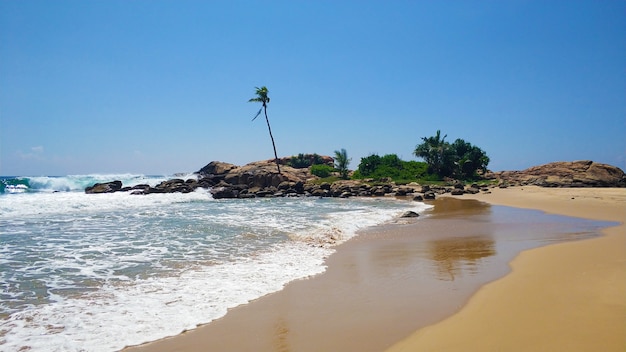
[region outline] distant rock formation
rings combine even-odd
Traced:
[[[164,181],[153,187],[145,184],[132,187],[122,187],[122,181],[95,184],[85,189],[85,193],[108,193],[124,191],[134,195],[144,195],[154,193],[192,192],[198,188],[209,189],[214,199],[231,198],[281,197],[309,196],[346,198],[356,196],[365,197],[376,196],[401,196],[412,197],[416,200],[433,199],[438,195],[449,193],[453,195],[460,195],[468,193],[489,192],[489,187],[475,184],[467,186],[461,182],[451,180],[444,186],[432,186],[415,184],[397,185],[391,180],[376,180],[376,184],[370,180],[342,180],[331,183],[314,182],[320,178],[312,175],[308,168],[294,168],[286,164],[282,167],[280,175],[276,172],[274,160],[266,160],[240,166],[218,161],[211,162],[196,172],[198,179],[173,179]],[[485,174],[486,178],[496,180],[498,186],[534,185],[546,187],[626,187],[626,176],[622,170],[614,166],[586,161],[558,162],[534,167],[521,171],[507,171]]]
[[[545,187],[626,187],[626,176],[623,170],[618,167],[586,160],[584,161],[562,162],[555,162],[529,168],[522,171],[504,171],[485,176],[496,179],[503,185],[535,185]]]

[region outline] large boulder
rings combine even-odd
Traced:
[[[495,178],[499,180],[501,184],[535,185],[546,187],[626,187],[626,176],[621,168],[605,164],[584,160],[585,161],[562,162],[555,162],[532,167],[522,171],[506,171],[494,173]]]
[[[213,161],[208,164],[199,170],[197,173],[203,176],[212,175],[223,175],[236,168],[236,165],[218,161]]]
[[[118,180],[104,183],[97,183],[91,186],[85,188],[85,193],[89,194],[110,193],[116,192],[122,190],[122,182]]]

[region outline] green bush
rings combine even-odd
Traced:
[[[428,166],[426,162],[408,161],[404,161],[394,154],[389,154],[382,157],[374,154],[367,157],[362,158],[357,170],[353,173],[353,178],[357,179],[362,178],[371,178],[375,179],[390,178],[397,182],[407,183],[420,180],[428,177]]]
[[[321,156],[315,153],[313,154],[306,154],[300,153],[296,156],[292,156],[288,162],[289,166],[296,168],[306,168],[312,165],[322,164],[323,160]]]
[[[334,168],[328,165],[320,164],[315,164],[317,165],[312,165],[310,171],[313,175],[323,178],[329,177],[334,170]]]
[[[292,167],[297,168],[305,168],[311,165],[309,159],[303,154],[301,153],[296,156],[291,157],[289,161],[289,165]]]

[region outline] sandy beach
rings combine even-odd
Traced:
[[[551,213],[601,220],[617,221],[622,224],[603,230],[606,236],[583,241],[557,244],[524,252],[511,263],[513,273],[483,287],[460,312],[437,324],[422,329],[390,348],[387,352],[413,351],[626,351],[626,228],[623,223],[626,218],[626,189],[551,189],[532,187],[520,187],[509,189],[495,189],[492,194],[465,196],[495,204],[538,209]]]
[[[330,351],[432,351],[588,350],[622,351],[626,345],[626,279],[623,272],[626,267],[626,233],[623,223],[626,213],[626,189],[550,189],[531,187],[492,190],[490,194],[459,196],[467,201],[446,203],[445,197],[439,200],[442,210],[436,221],[424,221],[376,228],[338,247],[337,253],[328,258],[328,269],[324,274],[290,283],[283,290],[230,310],[225,317],[177,336],[126,349],[132,351]],[[509,255],[500,245],[519,245],[510,239],[526,232],[523,225],[504,230],[485,220],[495,216],[489,204],[541,210],[550,213],[597,220],[619,222],[623,224],[603,230],[606,236],[580,241],[564,242]],[[454,234],[435,238],[428,234]],[[499,232],[507,232],[503,239]]]

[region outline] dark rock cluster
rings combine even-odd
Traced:
[[[211,183],[207,180],[199,179],[201,180],[191,179],[184,180],[182,179],[169,179],[171,180],[164,181],[153,187],[146,184],[142,184],[131,187],[123,187],[122,182],[118,180],[104,183],[97,183],[92,186],[85,188],[85,193],[89,194],[121,192],[129,192],[134,195],[141,195],[155,193],[174,193],[178,192],[183,193],[188,193],[193,191],[200,187],[205,188],[211,187]]]
[[[297,197],[302,196],[347,198],[352,197],[381,197],[385,196],[410,197],[419,201],[433,199],[439,194],[450,193],[454,194],[475,193],[480,192],[477,185],[467,188],[461,183],[445,187],[422,186],[416,183],[405,185],[397,185],[390,180],[379,180],[375,182],[371,180],[345,180],[328,183],[312,182],[318,179],[306,170],[295,169],[285,165],[281,174],[276,173],[272,161],[255,163],[240,167],[230,164],[219,162],[212,162],[197,172],[197,179],[173,179],[162,182],[154,187],[144,184],[131,187],[123,187],[121,180],[104,183],[99,183],[85,189],[85,193],[94,193],[129,192],[133,195],[143,195],[157,193],[188,193],[200,188],[209,189],[214,199],[235,198],[280,197]]]

